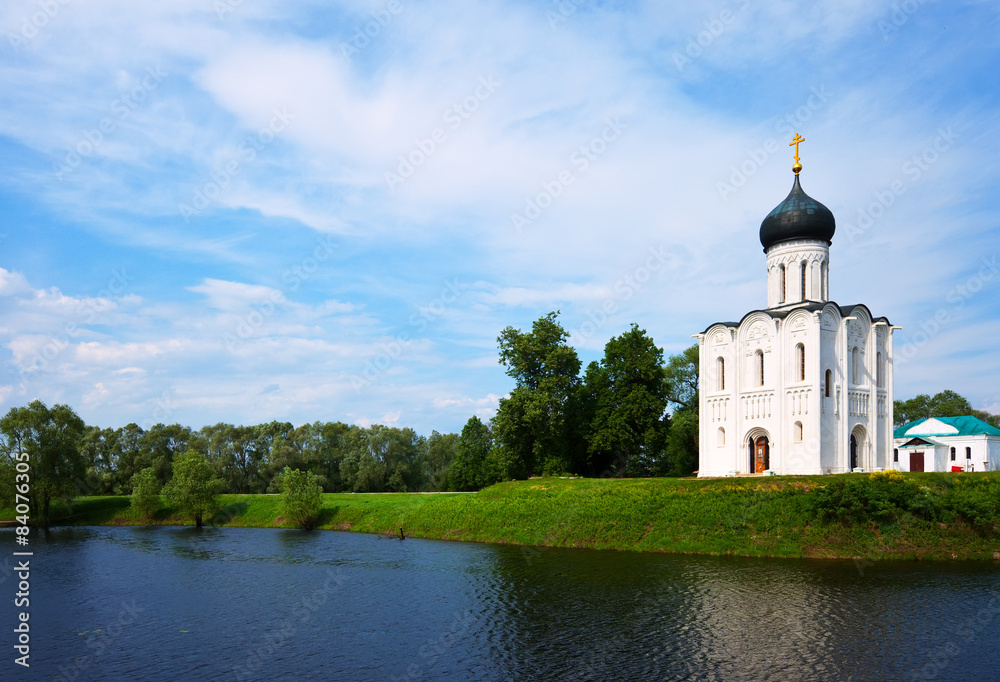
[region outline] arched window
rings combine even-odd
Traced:
[[[876,358],[876,370],[877,386],[881,388],[884,384],[883,367],[882,355],[881,352],[878,352]]]
[[[718,357],[716,365],[717,375],[717,382],[718,390],[721,391],[725,390],[725,363],[723,357]]]
[[[803,343],[796,344],[796,359],[798,368],[797,373],[798,377],[798,381],[805,381],[805,352]]]
[[[803,424],[800,422],[795,422],[794,429],[794,438],[795,442],[802,442],[803,438]]]
[[[967,460],[971,460],[972,456],[972,451],[971,447],[966,447],[966,458]]]
[[[725,429],[721,427],[717,431],[718,442],[718,446],[721,447],[725,446]]]
[[[762,386],[764,385],[764,356],[761,350],[756,350],[759,385]]]
[[[951,446],[950,451],[950,460],[955,462],[956,458],[956,448]]]
[[[825,373],[825,397],[831,397],[832,385],[832,371],[828,369]]]
[[[856,385],[861,383],[861,375],[860,352],[856,346],[852,351],[852,383]]]
[[[898,454],[898,449],[894,449],[893,452],[893,462],[897,462],[899,461]]]
[[[780,292],[779,303],[784,303],[786,299],[786,269],[784,264],[779,265],[780,286]]]
[[[807,295],[807,264],[803,261],[801,264],[801,299],[805,302]]]

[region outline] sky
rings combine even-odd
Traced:
[[[979,408],[1000,413],[1000,208],[997,197],[1000,149],[1000,3],[984,1],[752,0],[682,3],[569,0],[546,2],[172,0],[167,4],[107,0],[6,0],[0,14],[0,413],[34,400],[71,405],[89,425],[184,424],[339,421],[456,433],[473,414],[487,420],[514,385],[498,361],[497,337],[507,325],[526,331],[537,318],[556,310],[584,364],[602,357],[604,344],[636,323],[670,356],[694,343],[691,334],[766,306],[765,261],[758,237],[760,221],[791,189],[792,135],[801,133],[802,188],[833,211],[838,224],[831,248],[830,297],[841,305],[863,303],[896,326],[895,398],[955,389]]]

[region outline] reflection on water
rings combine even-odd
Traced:
[[[32,538],[32,679],[593,679],[993,679],[1000,666],[1000,570],[995,564],[944,564],[736,559],[548,549],[396,539],[346,533],[259,529],[253,528],[60,528]]]

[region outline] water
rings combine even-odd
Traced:
[[[1000,568],[996,564],[759,560],[530,548],[409,539],[402,541],[361,534],[264,529],[114,528],[60,528],[31,538],[31,673],[13,664],[12,634],[5,637],[2,679],[245,679],[389,680],[394,679],[588,679],[849,680],[902,679],[992,680],[1000,669]],[[15,627],[14,579],[0,572],[3,601],[0,628]],[[4,531],[0,541],[13,548],[13,534]]]

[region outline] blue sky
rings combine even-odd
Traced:
[[[125,425],[337,421],[456,432],[473,413],[487,419],[513,384],[497,361],[496,337],[507,324],[523,329],[555,309],[585,363],[600,357],[605,342],[638,322],[669,355],[692,344],[691,334],[766,305],[764,261],[757,235],[760,222],[792,186],[790,138],[800,132],[803,189],[833,210],[839,225],[831,250],[831,296],[842,305],[861,302],[896,325],[896,397],[954,389],[982,408],[1000,413],[1000,235],[997,193],[1000,150],[1000,5],[994,2],[752,1],[689,2],[338,2],[9,0],[0,14],[0,411],[38,399],[69,404],[91,425]]]

